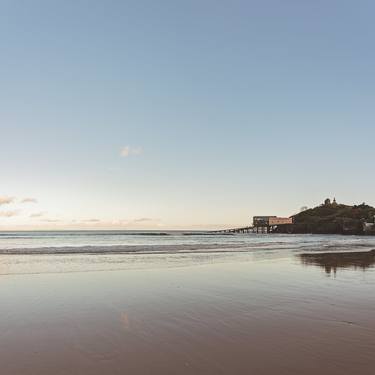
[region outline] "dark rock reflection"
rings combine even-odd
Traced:
[[[347,269],[360,269],[365,270],[369,268],[374,267],[375,263],[375,249],[367,252],[348,252],[326,253],[315,253],[311,254],[307,253],[301,254],[299,256],[302,264],[307,265],[313,265],[318,266],[325,269],[326,274],[336,273],[338,268]]]

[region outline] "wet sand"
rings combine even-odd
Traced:
[[[365,270],[375,265],[375,249],[370,251],[358,252],[344,252],[322,253],[300,254],[301,259],[304,264],[309,265],[317,265],[325,269],[326,273],[329,274],[333,273],[336,274],[338,269],[345,269],[349,268],[360,269]]]
[[[359,259],[370,258],[372,254],[352,255],[335,255],[335,274],[325,273],[326,267],[332,267],[332,257],[328,255],[313,258],[299,255],[264,254],[250,258],[232,258],[210,263],[180,264],[165,268],[159,266],[112,271],[31,273],[6,274],[7,261],[3,256],[0,261],[3,273],[0,277],[0,375],[101,374],[288,374],[373,375],[375,371],[375,262],[367,261],[366,266],[355,267]]]

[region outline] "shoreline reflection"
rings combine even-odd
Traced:
[[[309,265],[318,266],[325,269],[326,274],[330,275],[333,272],[335,276],[338,268],[346,269],[360,269],[364,271],[375,266],[375,250],[365,252],[348,252],[326,253],[311,253],[313,254],[305,253],[299,255],[302,265]]]

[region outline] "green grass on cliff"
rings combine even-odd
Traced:
[[[363,203],[360,205],[351,206],[340,204],[325,204],[299,213],[293,216],[294,221],[293,230],[294,233],[316,233],[337,234],[341,233],[350,234],[361,234],[363,231],[363,222],[374,222],[375,208]]]
[[[335,204],[326,205],[322,205],[302,212],[293,216],[296,224],[318,219],[328,219],[333,220],[339,218],[343,219],[372,220],[375,214],[375,208],[370,206],[363,203],[364,204],[359,205],[351,206],[341,204],[333,205]]]

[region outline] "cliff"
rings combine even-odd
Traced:
[[[375,208],[365,204],[351,206],[342,204],[330,203],[328,199],[324,204],[311,209],[308,209],[293,216],[293,224],[288,226],[281,226],[277,228],[276,232],[281,233],[303,233],[326,234],[365,234],[375,234],[375,226],[366,223],[374,223],[375,212]]]

